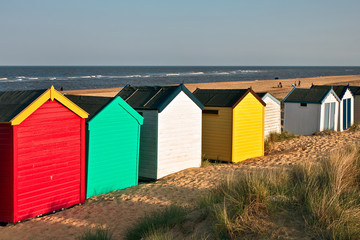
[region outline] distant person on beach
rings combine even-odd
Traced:
[[[63,91],[63,87],[62,88],[61,86],[60,91]]]
[[[294,83],[295,88],[297,85],[296,80]]]
[[[301,83],[300,79],[298,82],[298,86],[300,87]]]

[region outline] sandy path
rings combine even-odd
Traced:
[[[312,83],[316,85],[347,85],[348,83],[352,86],[360,86],[360,75],[349,75],[347,76],[337,76],[317,77],[311,78],[291,79],[269,80],[228,82],[200,83],[190,84],[186,84],[186,86],[190,91],[194,91],[197,88],[221,88],[236,89],[247,88],[252,87],[254,91],[261,92],[269,92],[276,97],[280,98],[284,98],[289,92],[292,88],[292,83],[293,85],[295,81],[298,84],[299,79],[302,82],[300,87],[309,88]],[[83,95],[103,96],[112,97],[116,95],[122,88],[109,88],[107,89],[98,89],[76,90],[65,91],[65,93]],[[278,82],[282,82],[283,88],[277,88]]]
[[[287,166],[306,161],[315,161],[320,157],[327,155],[331,150],[342,148],[347,145],[360,143],[360,131],[352,132],[347,130],[346,132],[320,136],[306,136],[275,144],[274,148],[269,155],[252,159],[236,164],[222,164],[190,169],[168,176],[156,182],[137,186],[90,199],[85,204],[61,211],[56,213],[0,228],[0,239],[73,239],[87,228],[97,226],[106,226],[113,230],[115,239],[121,239],[127,228],[147,212],[162,208],[170,204],[176,204],[184,206],[191,206],[202,195],[230,174],[234,174],[251,169],[272,168]]]

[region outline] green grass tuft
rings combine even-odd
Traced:
[[[273,148],[275,142],[280,142],[291,139],[301,137],[298,135],[296,135],[286,131],[284,131],[280,133],[270,133],[265,141],[265,143],[264,147],[265,153],[269,153]]]
[[[113,235],[111,231],[110,230],[106,228],[102,228],[98,227],[98,228],[88,230],[84,232],[81,236],[76,239],[81,240],[111,240],[113,239],[112,235]]]
[[[317,163],[296,165],[291,168],[287,168],[275,170],[255,170],[230,177],[199,201],[198,205],[194,207],[193,212],[179,207],[172,206],[162,211],[153,213],[143,218],[127,233],[127,239],[170,239],[174,236],[173,227],[185,225],[190,214],[202,211],[206,216],[201,218],[206,220],[207,231],[198,232],[192,237],[202,236],[206,239],[283,239],[288,237],[286,232],[282,235],[281,229],[296,225],[295,233],[297,238],[322,239],[359,239],[360,233],[360,149],[354,145],[338,151],[333,151],[328,158],[320,159]]]
[[[156,236],[167,236],[166,233],[169,229],[182,222],[187,214],[187,210],[183,208],[173,205],[172,205],[160,211],[153,212],[149,214],[147,214],[137,222],[137,224],[128,230],[126,235],[126,239],[132,240],[139,239],[152,236],[151,240],[152,239],[160,239]]]

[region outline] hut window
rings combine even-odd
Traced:
[[[307,103],[300,103],[300,106],[306,107],[307,105]]]
[[[202,113],[205,114],[209,114],[218,115],[218,110],[203,110]]]

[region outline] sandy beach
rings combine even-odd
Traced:
[[[317,85],[345,85],[349,84],[352,86],[360,86],[360,75],[348,75],[346,76],[331,76],[321,77],[307,78],[285,79],[250,81],[219,82],[207,83],[201,83],[185,84],[188,89],[193,92],[196,88],[211,89],[217,88],[220,89],[242,89],[251,87],[255,92],[269,92],[273,95],[278,98],[284,98],[289,92],[293,88],[292,84],[296,82],[297,86],[300,80],[300,88],[309,88],[312,84]],[[121,87],[117,88],[97,89],[75,90],[69,90],[63,92],[70,94],[82,95],[111,97],[115,96],[122,88]],[[281,88],[277,87],[280,81],[283,87]]]
[[[123,190],[90,198],[83,204],[48,215],[30,219],[26,221],[5,226],[0,226],[0,239],[74,239],[87,229],[99,226],[107,227],[113,231],[115,239],[123,239],[124,233],[138,219],[148,212],[160,209],[171,204],[190,207],[201,197],[221,181],[225,179],[230,175],[241,174],[242,172],[256,169],[288,167],[298,163],[309,161],[315,161],[335,150],[340,149],[347,145],[360,143],[360,131],[352,131],[348,130],[341,133],[334,133],[330,135],[312,136],[304,136],[275,144],[273,149],[265,156],[251,159],[235,164],[220,164],[197,168],[188,169],[168,176],[155,182],[143,184]],[[313,84],[330,84],[334,85],[347,84],[360,86],[360,75],[351,76],[341,76],[295,79],[242,82],[232,82],[189,84],[185,85],[192,91],[198,88],[246,88],[250,87],[259,92],[267,91],[279,98],[283,98],[292,89],[291,85],[301,80],[301,87],[309,87]],[[121,88],[112,88],[110,89],[97,89],[66,91],[65,93],[100,96],[114,96]],[[280,80],[284,88],[276,88]]]

